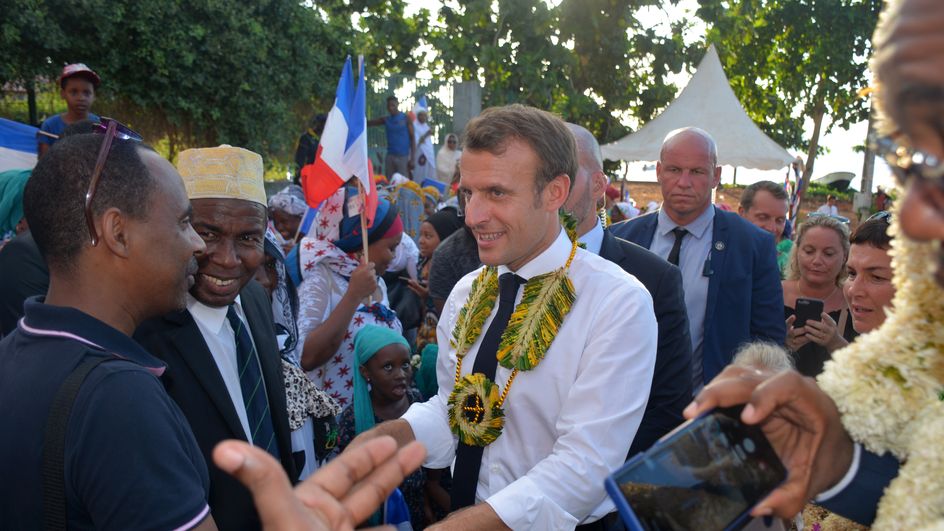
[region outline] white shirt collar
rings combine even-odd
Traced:
[[[691,235],[697,239],[701,239],[712,224],[715,210],[713,205],[709,205],[708,208],[689,224],[683,226]],[[659,234],[664,236],[680,225],[671,219],[664,209],[660,209],[658,214],[657,231]]]
[[[599,255],[601,251],[604,234],[604,230],[598,216],[596,222],[590,231],[578,238],[578,242],[585,244],[586,250],[594,254]]]
[[[228,307],[211,307],[199,301],[189,293],[187,295],[187,308],[195,320],[200,323],[209,330],[219,333],[222,329],[223,325],[226,321]],[[240,298],[238,294],[234,302],[236,306],[238,314],[242,314]]]
[[[554,270],[563,266],[566,262],[570,254],[572,244],[563,228],[559,226],[559,232],[554,242],[546,249],[537,256],[514,272],[519,276],[527,280],[531,278]],[[500,275],[511,271],[505,264],[498,266],[498,274]]]

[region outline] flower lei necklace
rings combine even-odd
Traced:
[[[575,299],[574,287],[567,273],[577,250],[576,224],[571,217],[562,214],[565,229],[574,244],[564,267],[530,279],[525,285],[521,301],[517,305],[501,338],[497,353],[498,363],[512,372],[500,394],[497,384],[479,372],[461,377],[462,360],[481,334],[484,323],[494,308],[498,292],[498,276],[496,267],[485,267],[474,280],[469,297],[460,311],[450,342],[457,355],[455,385],[447,404],[450,427],[463,443],[473,446],[486,446],[500,437],[504,422],[503,404],[519,371],[529,371],[541,362]]]
[[[875,453],[889,451],[903,462],[898,475],[884,492],[873,529],[944,529],[944,492],[941,483],[944,472],[944,395],[944,299],[934,277],[937,243],[921,243],[908,240],[898,226],[896,205],[894,218],[889,230],[892,235],[893,281],[897,289],[888,317],[879,329],[859,337],[849,346],[836,352],[818,379],[818,384],[837,404],[843,424],[853,439]]]

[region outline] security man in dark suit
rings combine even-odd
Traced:
[[[598,142],[588,130],[575,124],[568,124],[576,139],[579,165],[570,196],[564,207],[577,219],[577,231],[581,242],[586,244],[587,249],[616,264],[642,282],[652,297],[659,330],[656,364],[649,399],[642,422],[630,449],[629,457],[648,448],[661,437],[683,422],[682,411],[692,398],[692,361],[688,321],[679,269],[641,246],[616,237],[603,227],[597,214],[596,204],[604,195],[608,180],[602,170],[602,158]]]
[[[255,529],[261,527],[248,489],[213,464],[212,449],[224,439],[243,439],[262,449],[280,461],[292,482],[298,479],[292,453],[282,369],[269,302],[261,286],[250,280],[262,262],[266,219],[266,207],[261,156],[244,149],[224,146],[183,151],[177,164],[193,207],[192,225],[206,244],[206,251],[197,254],[199,270],[187,301],[187,309],[144,322],[134,336],[146,349],[169,365],[164,380],[167,391],[186,415],[210,470],[209,504],[219,529]]]

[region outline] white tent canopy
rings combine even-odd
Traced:
[[[694,126],[709,132],[716,141],[720,164],[765,170],[779,169],[793,162],[795,158],[761,131],[747,115],[730,87],[714,46],[711,45],[688,84],[678,97],[658,116],[637,131],[621,139],[601,147],[603,158],[610,160],[639,161],[658,161],[661,146],[668,133],[679,128]]]

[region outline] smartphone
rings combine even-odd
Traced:
[[[628,529],[636,531],[694,530],[715,531],[740,529],[750,521],[749,511],[787,478],[786,470],[759,427],[745,425],[739,419],[743,406],[716,409],[686,423],[667,435],[648,450],[636,456],[607,478],[605,486]]]
[[[821,315],[824,309],[824,302],[821,300],[801,297],[796,299],[795,306],[795,311],[796,319],[793,324],[794,328],[804,327],[807,321],[821,321]]]

